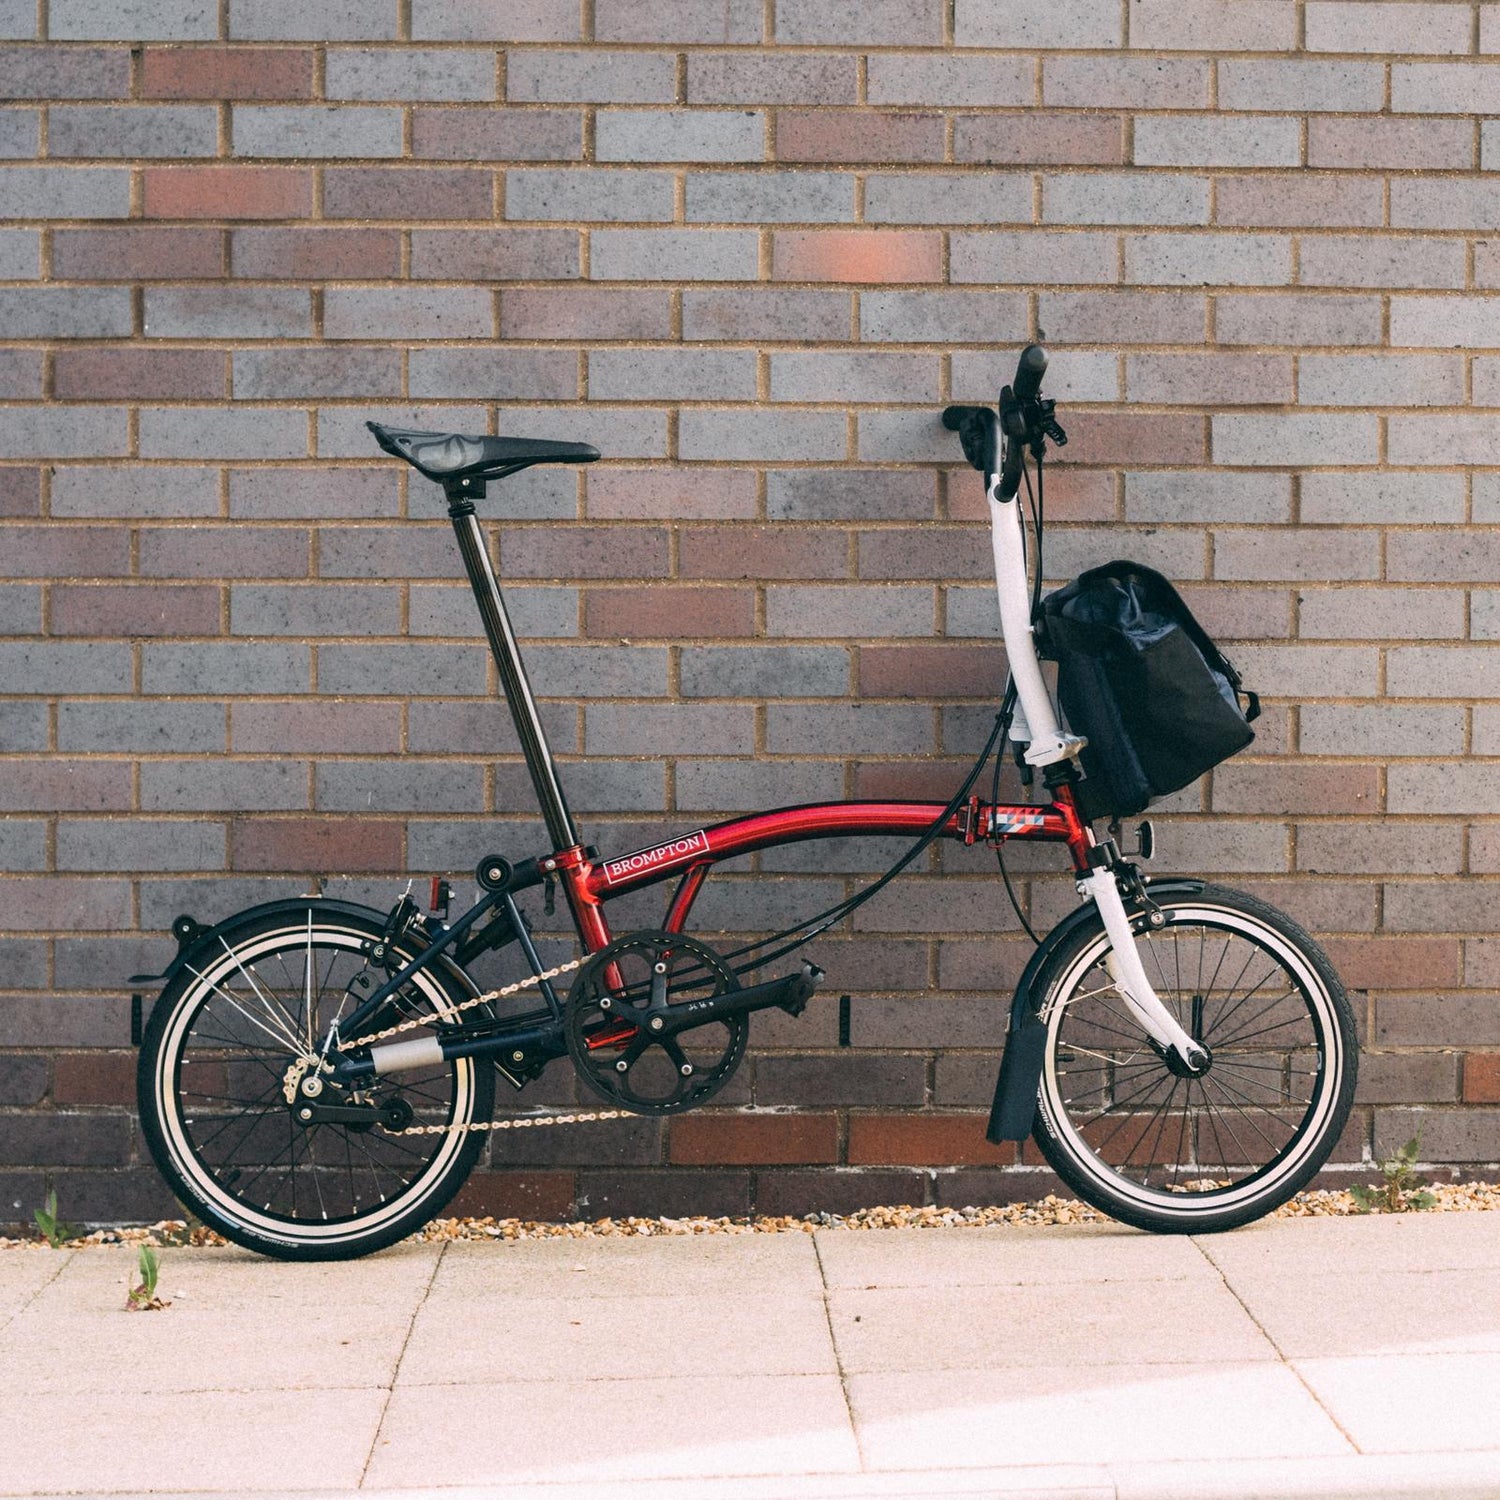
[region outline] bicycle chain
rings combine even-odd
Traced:
[[[580,1123],[628,1117],[630,1111],[612,1110],[583,1112],[566,1115],[528,1117],[451,1125],[408,1126],[398,1133],[405,1136],[464,1133],[543,1127],[569,1123]],[[450,1006],[446,1015],[465,1011],[509,996],[579,968],[588,960],[584,957],[563,964],[542,973]],[[351,1047],[366,1046],[398,1034],[433,1024],[431,1017],[421,1016],[342,1044]]]

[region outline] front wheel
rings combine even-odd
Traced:
[[[342,1259],[379,1250],[421,1227],[446,1204],[464,1181],[484,1141],[473,1127],[491,1119],[495,1073],[486,1059],[455,1058],[344,1089],[328,1075],[314,1103],[346,1111],[304,1125],[286,1096],[300,1059],[316,1067],[322,1037],[389,977],[370,955],[385,929],[380,913],[311,899],[254,914],[216,930],[167,986],[152,1013],[138,1064],[138,1096],[143,1134],[157,1166],[180,1200],[214,1229],[244,1247],[285,1259]],[[383,1006],[373,1026],[418,1020],[404,1038],[432,1038],[460,1021],[453,1007],[475,993],[460,970],[440,959],[417,973]],[[388,958],[395,963],[415,955],[397,944]]]
[[[1160,1232],[1205,1232],[1239,1227],[1273,1210],[1307,1185],[1328,1158],[1348,1117],[1356,1082],[1357,1044],[1353,1017],[1338,977],[1317,943],[1286,915],[1243,893],[1207,885],[1196,893],[1178,892],[1154,898],[1165,924],[1139,932],[1137,943],[1147,976],[1180,1025],[1210,1053],[1208,1068],[1196,1077],[1160,1050],[1132,1017],[1105,965],[1110,944],[1097,915],[1061,944],[1038,975],[1035,990],[1047,1037],[1034,1140],[1059,1177],[1092,1206],[1130,1225]]]

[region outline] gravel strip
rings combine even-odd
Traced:
[[[412,1237],[419,1242],[471,1241],[640,1236],[806,1232],[823,1229],[865,1231],[895,1228],[936,1228],[991,1225],[1046,1226],[1108,1221],[1106,1217],[1083,1203],[1051,1195],[1038,1201],[981,1208],[948,1209],[905,1206],[874,1207],[845,1215],[822,1213],[800,1216],[645,1218],[604,1218],[596,1221],[540,1222],[509,1218],[480,1217],[435,1219]],[[99,1229],[65,1242],[65,1248],[76,1249],[99,1245],[220,1246],[228,1242],[206,1227],[169,1219],[150,1226]],[[1484,1211],[1500,1209],[1500,1184],[1472,1183],[1429,1186],[1438,1202],[1425,1212]],[[1346,1190],[1319,1190],[1302,1193],[1274,1212],[1271,1217],[1355,1216],[1363,1213]],[[41,1238],[0,1238],[0,1250],[47,1248]]]

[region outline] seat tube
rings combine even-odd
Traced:
[[[558,777],[557,769],[526,674],[518,645],[471,500],[449,493],[449,512],[462,556],[547,829],[554,849],[571,848],[580,842]]]

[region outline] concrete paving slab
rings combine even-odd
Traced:
[[[821,1298],[804,1294],[596,1299],[584,1292],[569,1298],[431,1297],[417,1316],[398,1376],[399,1386],[446,1385],[480,1379],[497,1382],[588,1381],[618,1379],[639,1372],[662,1376],[757,1374],[766,1375],[834,1374],[837,1366]]]
[[[1264,1220],[1230,1233],[1194,1237],[1201,1250],[1232,1279],[1237,1275],[1268,1271],[1291,1280],[1310,1275],[1350,1275],[1372,1270],[1383,1272],[1446,1269],[1500,1270],[1500,1216],[1492,1212],[1468,1212],[1299,1218]]]
[[[1158,1366],[1131,1376],[1121,1367],[887,1372],[850,1376],[847,1385],[865,1467],[876,1470],[909,1467],[915,1455],[932,1454],[947,1466],[1071,1464],[1334,1455],[1351,1451],[1351,1445],[1291,1371],[1278,1363]]]
[[[1335,1458],[1269,1459],[1227,1465],[1217,1461],[1111,1466],[1117,1500],[1493,1500],[1500,1492],[1500,1465],[1491,1453],[1421,1453],[1394,1455],[1352,1455]]]
[[[953,1286],[996,1286],[1032,1283],[1055,1285],[1074,1281],[1213,1279],[1203,1255],[1187,1237],[1151,1235],[1113,1223],[1035,1227],[992,1226],[868,1231],[819,1230],[815,1237],[829,1287],[926,1286],[938,1275],[942,1284]]]
[[[850,1372],[1080,1365],[1177,1365],[1193,1362],[1275,1361],[1277,1352],[1224,1285],[1185,1280],[1172,1282],[1121,1282],[987,1288],[977,1295],[973,1289],[902,1288],[831,1292],[829,1300],[834,1336],[843,1370]]]
[[[0,1329],[55,1279],[76,1252],[60,1251],[25,1250],[0,1254]]]
[[[1500,1272],[1443,1270],[1426,1272],[1363,1273],[1340,1277],[1315,1277],[1292,1281],[1272,1276],[1235,1276],[1233,1289],[1285,1358],[1431,1353],[1500,1352]]]
[[[502,1486],[504,1494],[525,1481],[568,1483],[671,1477],[696,1479],[735,1474],[815,1474],[858,1471],[859,1459],[839,1379],[828,1376],[631,1378],[608,1383],[517,1383],[467,1386],[461,1395],[442,1397],[427,1387],[398,1387],[392,1396],[365,1482],[368,1488],[476,1483]]]
[[[811,1234],[748,1234],[555,1239],[449,1245],[433,1289],[434,1294],[555,1296],[628,1297],[746,1291],[819,1293],[823,1285]]]
[[[133,1490],[202,1489],[210,1492],[335,1487],[352,1490],[358,1485],[387,1394],[380,1389],[309,1392],[256,1390],[189,1393],[164,1400],[153,1394],[155,1367],[119,1370],[117,1390],[103,1394],[0,1395],[0,1432],[4,1432],[4,1461],[0,1465],[0,1495],[64,1492],[102,1494]]]
[[[1491,1449],[1500,1451],[1500,1353],[1460,1353],[1294,1360],[1292,1365],[1362,1453],[1436,1452]],[[1500,1489],[1500,1452],[1495,1453],[1496,1476]]]

